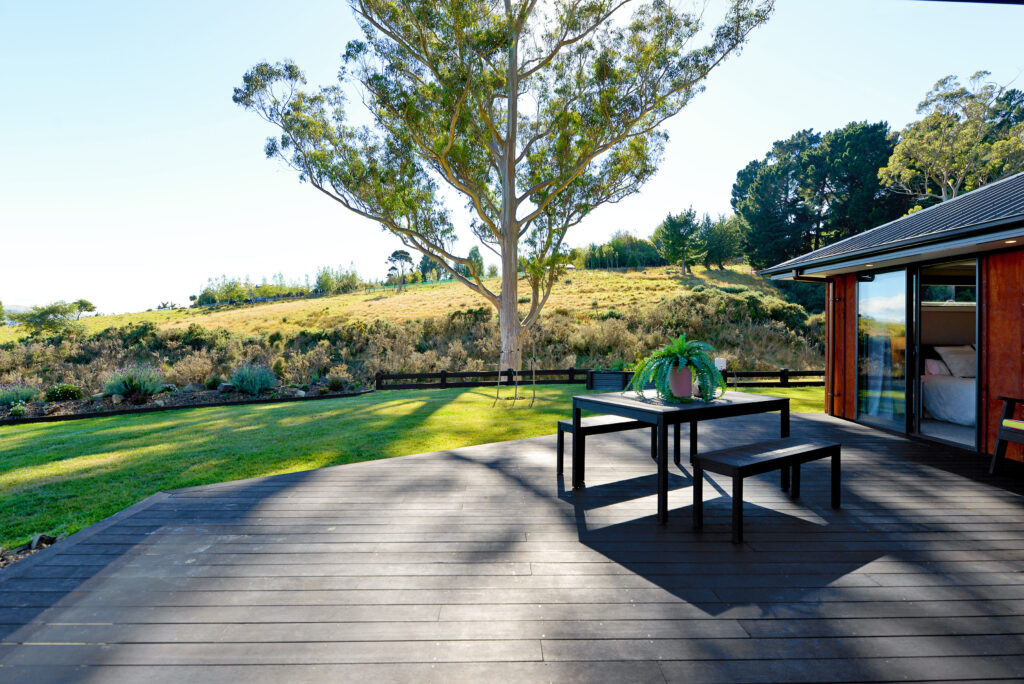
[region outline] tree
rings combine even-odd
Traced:
[[[485,276],[485,269],[483,260],[479,247],[475,246],[470,249],[466,259],[468,262],[459,269],[462,275],[468,278],[481,278]]]
[[[715,221],[702,221],[700,230],[697,236],[697,240],[705,268],[710,269],[712,265],[717,265],[720,270],[725,270],[724,263],[740,255],[742,246],[743,234],[741,222],[738,216],[733,215],[728,217],[721,216]]]
[[[87,300],[79,299],[72,303],[76,314],[76,320],[80,319],[82,314],[88,312],[95,312],[97,307]]]
[[[809,129],[797,132],[787,140],[777,141],[763,159],[752,161],[738,173],[732,192],[732,206],[742,222],[745,236],[743,250],[752,267],[762,268],[781,262],[902,216],[910,205],[906,199],[889,191],[880,182],[877,170],[887,160],[895,145],[886,123],[852,122],[843,128],[821,134]]]
[[[487,266],[486,273],[488,278],[493,278],[499,276],[499,270],[496,264],[490,264]]]
[[[392,265],[388,273],[395,272],[397,279],[397,293],[401,293],[405,278],[406,268],[412,269],[413,261],[409,253],[405,250],[395,250],[389,257],[386,262]]]
[[[946,200],[1024,169],[1024,123],[1020,95],[985,80],[991,72],[979,71],[972,76],[967,87],[962,86],[956,77],[951,75],[939,80],[916,109],[925,118],[910,124],[901,132],[899,141],[886,166],[878,170],[881,180],[896,191],[922,199]]]
[[[651,240],[661,257],[671,264],[680,264],[683,274],[693,271],[686,258],[693,247],[694,240],[702,224],[697,218],[695,210],[691,207],[676,215],[669,214],[666,218],[655,230]]]
[[[631,19],[618,21],[626,0],[566,0],[555,3],[519,2],[387,2],[383,0],[349,0],[366,37],[347,45],[339,85],[306,92],[304,75],[293,62],[257,64],[245,74],[232,99],[280,129],[280,136],[267,141],[266,154],[283,160],[322,193],[398,236],[405,245],[432,257],[456,279],[485,298],[499,311],[502,367],[520,368],[522,336],[536,321],[566,260],[563,243],[567,230],[582,221],[596,206],[632,195],[655,173],[668,138],[659,125],[687,105],[703,88],[704,78],[769,18],[774,0],[730,0],[722,25],[706,30],[699,15],[683,13],[662,0],[637,0]],[[500,257],[502,277],[499,292],[485,286],[479,273],[463,273],[470,261],[451,252],[455,226],[438,190],[443,182],[464,198],[473,216],[469,226],[481,243]],[[373,120],[372,128],[349,125],[342,84],[358,83]],[[527,258],[526,277],[531,303],[522,319],[519,315],[517,266],[521,255]],[[689,50],[697,34],[709,36],[709,44]]]
[[[63,301],[59,301],[43,306],[33,306],[27,311],[7,314],[11,320],[24,326],[28,329],[31,336],[38,337],[45,333],[58,334],[77,332],[77,326],[75,316],[77,312],[76,306]]]
[[[432,280],[431,275],[440,269],[440,267],[432,258],[425,254],[424,253],[421,257],[417,267],[423,277],[424,280]]]
[[[5,326],[6,324],[6,314],[1,301],[0,301],[0,327]]]

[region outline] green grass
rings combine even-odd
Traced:
[[[73,533],[159,491],[237,479],[286,473],[340,464],[553,434],[556,420],[570,415],[571,395],[581,393],[580,386],[538,387],[536,403],[531,407],[528,387],[525,402],[500,401],[494,409],[494,390],[472,389],[395,391],[379,392],[352,398],[296,403],[191,409],[139,415],[0,427],[0,547],[10,548],[41,532],[49,534]],[[823,388],[795,388],[786,391],[794,411],[822,411]],[[758,390],[765,394],[782,394],[777,390]]]

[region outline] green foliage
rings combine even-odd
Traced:
[[[884,122],[872,124],[854,122],[823,135],[808,129],[797,132],[787,140],[777,141],[763,159],[752,161],[738,173],[732,192],[732,206],[742,222],[745,234],[744,252],[749,263],[757,269],[771,266],[894,219],[904,214],[908,206],[906,199],[888,192],[878,179],[877,170],[891,154],[894,143]]]
[[[715,366],[711,354],[715,350],[705,342],[688,341],[684,332],[679,338],[671,339],[669,345],[656,351],[638,362],[629,386],[639,395],[645,386],[652,382],[662,400],[674,403],[689,400],[674,396],[669,385],[669,376],[674,369],[691,368],[698,382],[701,398],[706,402],[714,399],[716,393],[720,388],[723,392],[727,389],[724,379]]]
[[[207,306],[255,301],[275,300],[283,298],[294,298],[307,297],[312,293],[307,281],[305,285],[295,282],[287,284],[282,274],[277,273],[269,283],[264,279],[262,283],[256,284],[247,279],[230,278],[222,275],[218,280],[210,279],[198,296],[189,296],[197,306]]]
[[[277,377],[271,369],[263,365],[243,364],[234,371],[231,377],[231,383],[239,391],[253,396],[257,396],[264,391],[272,389],[277,385]]]
[[[286,363],[284,357],[278,357],[274,362],[272,368],[273,373],[279,380],[285,378],[286,368]]]
[[[59,301],[43,306],[34,306],[27,312],[10,313],[7,315],[11,320],[24,326],[34,338],[47,334],[57,335],[78,332],[79,330],[75,322],[75,316],[77,312],[75,305]]]
[[[0,327],[7,325],[7,320],[5,311],[2,302],[0,302]]]
[[[666,218],[655,230],[651,240],[661,257],[668,263],[680,265],[684,273],[692,270],[688,258],[696,246],[696,237],[705,225],[710,224],[710,219],[706,214],[702,219],[698,219],[695,210],[692,207],[676,215],[669,214]]]
[[[363,285],[354,269],[344,270],[340,268],[333,270],[328,267],[323,267],[317,272],[315,280],[315,292],[319,295],[345,294],[356,291]]]
[[[924,118],[910,124],[900,133],[900,139],[886,165],[878,171],[881,180],[896,191],[919,199],[946,200],[1024,169],[1024,94],[984,81],[991,73],[980,70],[972,76],[968,87],[961,86],[957,78],[951,75],[939,80],[918,106],[917,112]]]
[[[634,195],[657,170],[668,137],[659,124],[681,111],[700,90],[707,75],[745,42],[751,31],[769,19],[773,0],[730,0],[720,26],[706,27],[699,13],[685,13],[671,3],[653,0],[631,3],[632,17],[621,16],[625,4],[613,0],[507,5],[496,3],[395,3],[372,0],[357,5],[365,40],[348,43],[338,85],[308,92],[303,72],[292,62],[257,64],[246,73],[232,100],[281,130],[265,144],[266,156],[282,160],[314,187],[398,236],[403,243],[435,259],[501,312],[502,364],[519,364],[517,341],[536,321],[565,260],[563,244],[566,233],[598,206]],[[480,242],[496,249],[505,265],[523,254],[531,266],[523,271],[539,294],[525,320],[508,315],[518,295],[518,279],[504,272],[499,293],[455,270],[473,262],[448,250],[456,231],[439,182],[461,194],[472,215],[469,226]],[[350,125],[344,92],[358,85],[374,128]]]
[[[0,384],[0,406],[13,405],[17,403],[23,403],[35,400],[40,394],[39,390],[34,387],[20,383]]]
[[[345,390],[348,384],[344,378],[334,375],[328,377],[328,387],[331,391],[338,392]]]
[[[87,300],[79,299],[71,304],[76,315],[76,320],[80,319],[83,313],[92,312],[96,311],[96,306]]]
[[[45,394],[45,401],[52,402],[76,400],[83,398],[83,391],[77,386],[70,383],[63,383],[47,388]]]
[[[575,260],[581,262],[577,265],[588,269],[629,267],[631,262],[635,264],[633,268],[642,268],[652,266],[664,266],[667,262],[650,241],[639,238],[623,231],[619,231],[606,243],[600,246],[593,244],[582,250],[582,254]]]
[[[10,412],[11,417],[19,417],[23,416],[28,412],[24,403],[19,401],[11,405]]]
[[[715,221],[707,221],[702,223],[696,239],[697,249],[701,254],[705,268],[710,269],[712,265],[717,265],[720,270],[725,270],[724,263],[741,255],[743,240],[743,231],[741,221],[736,215],[728,217],[721,216]]]
[[[225,381],[220,375],[215,375],[208,378],[205,383],[206,390],[215,390]]]
[[[134,365],[117,370],[110,374],[104,385],[105,392],[109,395],[116,394],[130,398],[135,397],[146,397],[160,393],[164,387],[164,376],[160,370],[150,365]]]

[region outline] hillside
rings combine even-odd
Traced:
[[[81,321],[88,332],[95,333],[107,328],[149,322],[161,329],[183,329],[192,324],[244,334],[293,333],[302,330],[328,329],[350,320],[385,320],[396,323],[450,314],[454,311],[491,306],[481,297],[456,281],[437,284],[410,285],[400,294],[388,290],[215,309],[195,309],[130,313],[86,318]],[[678,268],[649,268],[643,271],[625,272],[582,270],[570,272],[555,288],[545,308],[547,313],[562,310],[578,315],[603,314],[613,309],[620,312],[642,310],[656,305],[664,299],[674,297],[699,284],[731,288],[744,288],[769,294],[774,288],[743,265],[724,271],[696,268],[694,277],[680,278]],[[16,340],[21,333],[16,326],[0,328],[0,344]],[[484,280],[493,290],[499,287],[498,278]],[[529,295],[523,284],[520,294]]]

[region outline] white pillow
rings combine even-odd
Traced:
[[[954,376],[970,378],[976,377],[976,353],[974,349],[968,345],[963,346],[947,347],[936,346],[935,349]]]
[[[949,368],[944,362],[939,359],[925,359],[925,374],[928,375],[953,375],[952,374]]]

